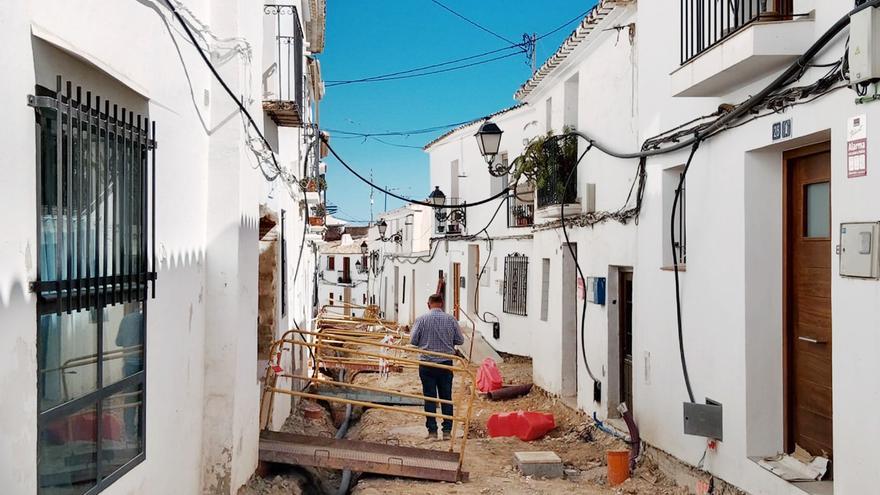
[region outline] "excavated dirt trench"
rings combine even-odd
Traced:
[[[516,399],[494,402],[479,398],[475,399],[464,466],[471,476],[467,483],[446,483],[393,478],[364,474],[356,478],[350,493],[358,495],[397,494],[551,494],[566,493],[599,495],[622,494],[683,495],[689,493],[686,488],[678,487],[647,460],[642,460],[631,479],[616,487],[607,486],[605,460],[606,450],[626,448],[623,442],[595,429],[585,415],[569,408],[535,387],[530,394]],[[448,449],[449,443],[425,439],[424,417],[373,409],[356,416],[346,438],[442,450]],[[266,478],[257,476],[239,493],[245,495],[270,495],[331,492],[338,486],[340,473],[336,471],[292,468],[284,472],[267,474]],[[490,414],[516,410],[540,411],[553,413],[558,427],[544,438],[530,443],[514,438],[489,438],[484,427]],[[562,458],[566,468],[577,470],[573,479],[535,479],[523,476],[515,469],[513,452],[553,450]],[[284,426],[283,431],[333,437],[335,430],[329,411],[324,411],[319,419],[309,419],[301,412],[308,402],[303,401]],[[420,393],[420,384],[416,369],[384,376],[362,373],[356,377],[356,383],[368,384],[405,392]],[[506,384],[530,383],[532,379],[531,359],[510,356],[499,366]],[[470,392],[456,379],[454,394],[459,396]]]

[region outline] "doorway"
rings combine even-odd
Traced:
[[[619,403],[625,403],[629,410],[633,410],[633,326],[632,322],[633,306],[633,274],[631,269],[619,269],[618,274],[618,323],[619,333],[619,374],[620,378]]]
[[[578,326],[577,275],[575,260],[571,251],[577,252],[577,245],[572,242],[570,250],[568,245],[563,244],[561,248],[562,253],[561,274],[562,279],[561,304],[561,393],[562,397],[576,397],[578,392],[578,338],[577,334]]]
[[[797,444],[814,455],[822,455],[833,458],[832,396],[831,243],[831,204],[830,143],[823,143],[785,153],[784,267],[785,271],[783,290],[784,294],[785,410],[785,449],[791,453]]]
[[[343,257],[343,266],[342,279],[342,283],[351,283],[350,264],[350,257],[345,256],[347,257]]]
[[[480,252],[479,245],[473,244],[468,246],[468,265],[467,288],[467,296],[468,312],[476,318],[479,311],[479,288],[478,279],[480,271]]]
[[[399,307],[400,295],[399,288],[400,282],[399,267],[394,265],[394,274],[393,301],[394,321],[399,321]]]
[[[452,274],[453,302],[453,315],[456,320],[460,319],[459,309],[460,311],[460,298],[461,286],[460,288],[461,268],[460,263],[453,263]]]

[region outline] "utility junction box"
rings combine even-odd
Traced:
[[[852,222],[840,224],[839,272],[841,276],[848,277],[871,279],[880,279],[880,222]]]
[[[849,61],[851,85],[855,85],[859,83],[870,82],[880,79],[880,8],[868,7],[851,16],[850,22],[848,55]]]

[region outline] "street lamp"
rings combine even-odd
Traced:
[[[480,152],[486,160],[489,167],[489,173],[494,176],[500,177],[508,173],[507,168],[502,164],[492,165],[499,151],[501,139],[503,132],[493,121],[487,119],[480,127],[475,135]]]
[[[378,276],[381,271],[380,262],[379,264],[380,258],[380,254],[378,250],[374,250],[370,252],[370,262],[372,267],[372,271],[374,276]]]
[[[356,262],[356,268],[357,272],[361,274],[368,273],[369,270],[367,257],[368,253],[368,245],[364,240],[360,245],[360,251],[362,255],[362,258]]]
[[[464,206],[459,206],[448,208],[448,212],[444,210],[446,199],[445,194],[440,190],[439,186],[435,186],[435,189],[428,195],[428,202],[434,205],[436,220],[441,223],[448,221],[463,225],[465,225],[466,213]]]
[[[388,237],[384,237],[388,227],[386,220],[382,219],[377,223],[377,226],[381,241],[384,242],[392,241],[398,244],[402,245],[403,239],[402,232],[399,230],[395,233]],[[362,251],[364,248],[362,245]]]

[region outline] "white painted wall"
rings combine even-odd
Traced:
[[[0,448],[0,485],[9,493],[36,493],[36,301],[25,287],[36,276],[35,146],[33,110],[25,105],[25,97],[57,72],[100,91],[106,75],[129,87],[132,94],[148,103],[144,109],[158,124],[157,175],[157,298],[149,300],[147,339],[147,459],[102,493],[233,493],[253,474],[257,456],[259,383],[256,378],[257,222],[259,204],[269,202],[261,175],[253,169],[254,158],[246,148],[240,119],[228,99],[159,0],[116,2],[102,0],[84,5],[52,0],[39,4],[16,0],[5,4],[0,19],[3,66],[16,68],[0,81],[0,100],[6,112],[6,124],[0,138],[12,166],[0,184],[0,202],[5,210],[18,213],[0,218],[0,322],[3,357],[0,361],[0,391],[17,399],[0,405],[0,434],[5,440]],[[255,60],[262,60],[262,6],[190,0],[185,5],[220,37],[245,37],[252,43]],[[260,123],[260,66],[246,66],[234,55],[218,67],[232,87],[256,96],[250,108]],[[296,318],[304,318],[310,299],[312,264],[306,259],[295,281],[291,280],[289,303]],[[293,199],[275,201],[288,209],[289,252],[297,252],[301,234],[299,212]],[[299,168],[299,136],[279,134],[282,161]],[[70,59],[47,56],[39,38],[69,53]],[[125,91],[111,89],[101,95],[126,104]],[[295,269],[295,254],[289,254],[289,270]]]
[[[688,267],[681,275],[686,355],[697,400],[711,398],[724,404],[724,442],[706,458],[706,470],[755,494],[794,494],[802,491],[756,466],[748,456],[773,454],[782,448],[781,156],[784,150],[831,138],[832,145],[832,228],[835,233],[842,221],[877,221],[880,206],[869,192],[876,189],[877,177],[845,178],[845,128],[847,118],[865,112],[870,123],[879,117],[874,106],[854,106],[852,91],[843,90],[785,113],[794,120],[794,137],[779,145],[771,142],[772,118],[759,120],[711,139],[700,148],[688,178]],[[677,8],[650,2],[616,8],[526,99],[535,116],[535,133],[551,128],[558,131],[573,113],[571,80],[577,74],[577,127],[617,150],[634,151],[650,136],[716,110],[720,103],[742,101],[776,76],[772,72],[716,98],[672,98],[669,91],[669,74],[679,66],[679,57]],[[611,276],[619,265],[635,269],[634,412],[644,440],[694,465],[705,449],[705,440],[682,433],[682,402],[686,400],[678,351],[671,272],[663,270],[665,233],[668,229],[662,179],[664,170],[685,164],[687,150],[650,159],[643,209],[638,225],[609,223],[569,232],[585,276]],[[877,373],[872,355],[877,343],[879,282],[839,278],[836,255],[831,253],[833,267],[835,490],[840,493],[869,493],[878,482],[872,445],[879,432],[870,416],[878,397],[869,379]],[[529,253],[529,319],[502,315],[501,339],[492,340],[488,326],[477,326],[499,350],[527,353],[534,358],[534,381],[545,389],[559,393],[563,381],[558,364],[562,352],[559,311],[551,307],[546,322],[540,321],[541,259],[550,258],[551,302],[560,300],[562,233],[557,229],[537,230],[520,240],[496,240],[495,252],[517,251]],[[616,294],[608,293],[606,307],[587,304],[586,355],[594,374],[603,382],[603,401],[596,405],[579,350],[578,405],[586,410],[609,416],[609,388],[616,350],[609,317]],[[485,167],[472,142],[475,129],[465,128],[430,146],[432,184],[449,190],[449,164],[459,160],[461,197],[482,199],[490,189]],[[638,164],[591,152],[577,173],[582,201],[587,182],[597,184],[596,209],[614,211],[624,203]],[[796,1],[796,12],[817,10],[814,22],[816,38],[845,12],[849,5]],[[466,267],[467,245],[475,241],[449,239],[430,265],[447,271],[456,260]],[[625,30],[619,38],[601,28],[637,22],[636,44],[630,47]],[[480,292],[480,310],[498,308],[500,301],[492,282]],[[842,55],[845,34],[834,41],[819,58],[824,63]],[[493,119],[512,137],[511,113]],[[469,211],[468,232],[475,232],[483,223],[470,220],[481,213]],[[822,75],[815,69],[803,77],[806,82]],[[876,139],[877,131],[869,124],[869,141]],[[548,99],[551,121],[546,121]]]

